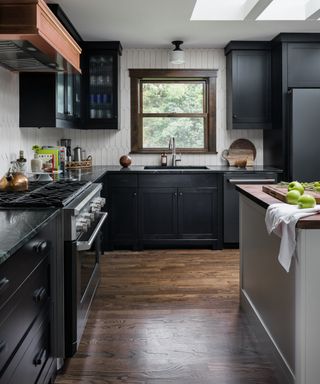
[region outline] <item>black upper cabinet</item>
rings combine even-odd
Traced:
[[[80,128],[81,106],[81,75],[74,73],[70,65],[68,72],[48,73],[20,73],[20,127],[47,127],[70,128]],[[78,44],[80,44],[82,40],[68,18],[57,4],[49,4],[50,8]]]
[[[288,88],[311,87],[320,87],[320,73],[319,69],[320,59],[320,44],[314,43],[293,43],[288,45]]]
[[[119,102],[120,96],[119,92],[120,78],[120,62],[119,58],[122,52],[122,48],[120,42],[85,42],[81,45],[83,49],[82,53],[81,66],[83,73],[83,90],[82,94],[83,102],[83,128],[88,129],[119,129],[120,120],[119,117]]]
[[[269,43],[243,42],[232,42],[224,49],[227,56],[227,123],[227,129],[269,129],[272,127],[271,122],[271,55]]]

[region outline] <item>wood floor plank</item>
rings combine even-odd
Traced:
[[[259,352],[259,345],[244,316],[239,309],[239,250],[214,251],[204,250],[153,250],[142,252],[113,252],[103,256],[101,262],[101,282],[89,316],[88,321],[78,352],[66,365],[63,373],[56,378],[57,384],[186,384],[279,384],[276,380],[271,362]]]

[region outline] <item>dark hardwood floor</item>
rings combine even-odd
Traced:
[[[64,373],[56,378],[56,384],[118,384],[122,383],[141,384],[277,384],[270,361],[259,352],[257,340],[250,330],[243,315],[239,310],[239,251],[235,250],[213,251],[205,250],[167,250],[163,251],[127,252],[114,252],[102,256],[102,279],[87,324],[78,353],[68,363]]]

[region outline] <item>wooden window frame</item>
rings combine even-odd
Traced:
[[[205,121],[204,144],[204,148],[179,148],[179,152],[184,153],[211,153],[216,154],[216,86],[217,70],[183,69],[129,69],[129,73],[131,81],[131,153],[143,153],[147,154],[154,153],[161,153],[169,148],[143,148],[143,133],[142,120],[143,116],[152,117],[198,117],[204,117]],[[185,82],[190,82],[199,81],[206,84],[205,88],[204,107],[203,113],[170,113],[142,114],[142,86],[144,82],[169,82],[175,80]]]

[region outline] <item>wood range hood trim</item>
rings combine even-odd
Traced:
[[[50,62],[57,64],[57,68],[52,68],[48,67],[48,71],[58,71],[58,69],[65,71],[70,71],[81,72],[80,67],[80,59],[81,49],[43,0],[15,0],[17,1],[2,0],[0,3],[0,41],[10,41],[15,42],[26,41],[39,50],[43,54],[48,57]]]

